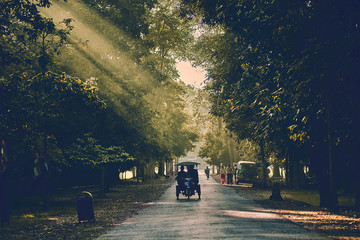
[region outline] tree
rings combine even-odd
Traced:
[[[30,177],[34,157],[39,151],[42,158],[50,162],[50,169],[59,172],[69,167],[80,165],[78,159],[83,159],[82,163],[94,161],[94,165],[103,166],[116,162],[124,169],[135,165],[143,168],[147,163],[151,167],[155,161],[169,161],[186,153],[197,139],[197,131],[192,127],[188,127],[190,120],[185,108],[186,86],[177,82],[177,74],[174,68],[175,59],[186,52],[185,46],[192,38],[192,25],[177,18],[178,10],[174,1],[172,11],[164,12],[167,3],[163,2],[153,11],[155,1],[125,1],[116,2],[108,1],[82,1],[70,2],[28,1],[11,1],[1,2],[1,9],[3,13],[0,44],[2,69],[0,78],[1,106],[0,134],[2,138],[10,139],[12,158],[30,170]],[[74,19],[62,21],[61,13],[67,13],[70,7]],[[151,15],[157,11],[162,12],[160,20],[151,26],[147,19],[156,19],[157,15]],[[133,159],[128,162],[114,152],[129,154]],[[91,150],[94,158],[79,150],[80,146]],[[157,32],[157,24],[170,26],[161,32]],[[20,164],[12,174],[14,180],[20,172]],[[97,48],[99,39],[103,48]],[[172,34],[176,35],[180,40],[172,38]],[[161,41],[168,38],[166,45]],[[67,158],[63,157],[62,153],[67,153]]]
[[[147,23],[149,27],[148,33],[144,35],[143,39],[145,44],[150,47],[149,54],[141,58],[142,63],[152,74],[156,78],[155,88],[152,95],[149,95],[149,101],[155,103],[154,110],[155,114],[153,123],[159,132],[160,145],[168,149],[170,156],[179,157],[183,155],[194,146],[192,144],[197,138],[196,130],[185,127],[189,122],[189,118],[184,110],[184,106],[186,90],[185,86],[177,82],[179,75],[175,67],[176,60],[187,55],[187,47],[193,38],[192,33],[193,30],[191,22],[186,22],[179,18],[179,10],[176,5],[176,1],[159,1],[152,9],[148,9],[146,17]],[[163,170],[163,164],[161,159],[159,162],[159,173],[162,174]]]
[[[57,28],[51,19],[42,17],[37,9],[51,6],[49,1],[1,1],[2,18],[0,47],[2,68],[0,73],[1,105],[0,135],[9,145],[10,166],[9,171],[11,189],[28,189],[27,187],[36,172],[32,172],[35,155],[39,155],[45,165],[49,167],[50,173],[55,169],[54,164],[59,155],[54,159],[50,158],[50,154],[54,149],[59,150],[57,143],[64,144],[74,139],[88,130],[89,126],[87,118],[103,107],[103,103],[97,94],[96,87],[77,78],[59,72],[55,63],[59,48],[66,43],[67,38],[72,28],[70,24],[71,20],[64,20],[64,28]],[[46,208],[46,197],[44,197],[44,207]],[[25,174],[20,170],[25,169]]]
[[[359,72],[351,65],[358,60],[352,53],[359,48],[357,27],[359,3],[352,1],[313,2],[309,1],[290,2],[274,1],[206,1],[184,1],[183,7],[186,13],[193,13],[200,10],[206,23],[213,25],[218,24],[225,26],[224,35],[230,36],[230,43],[212,56],[222,59],[211,66],[210,76],[213,82],[210,87],[214,95],[215,110],[220,115],[225,115],[225,120],[236,129],[247,129],[251,131],[241,131],[237,136],[244,137],[243,133],[258,138],[272,141],[287,152],[297,153],[299,148],[311,155],[311,145],[321,154],[311,160],[316,169],[321,183],[321,205],[333,208],[337,207],[334,166],[347,165],[334,157],[342,150],[339,143],[353,134],[342,130],[344,119],[356,121],[358,112],[350,114],[345,107],[358,102],[358,97],[352,90]],[[347,122],[348,126],[354,130],[355,126]],[[336,146],[334,139],[339,141]],[[328,171],[330,175],[322,174]],[[231,104],[225,105],[228,100]]]
[[[114,23],[120,28],[132,37],[139,38],[143,34],[147,34],[149,26],[146,21],[146,13],[147,9],[152,9],[157,2],[156,0],[127,0],[115,1],[107,0],[103,1],[89,0],[84,0],[85,3],[93,9],[97,11],[103,17],[110,20]]]
[[[110,168],[120,169],[124,171],[130,170],[131,168],[135,166],[134,159],[130,154],[125,151],[123,147],[119,146],[106,146],[100,145],[99,141],[94,138],[89,134],[85,134],[82,138],[77,139],[77,141],[67,150],[67,154],[68,164],[74,167],[88,165],[94,168],[97,168],[101,170],[100,187],[101,192],[105,194],[106,187],[105,180],[106,168],[112,167]]]
[[[149,27],[148,33],[144,35],[143,39],[148,46],[150,46],[150,51],[151,55],[149,55],[142,60],[146,62],[148,61],[153,62],[155,69],[160,73],[173,80],[176,80],[179,76],[175,67],[176,59],[183,59],[190,55],[187,50],[194,38],[192,34],[194,30],[193,23],[179,17],[180,13],[176,0],[172,0],[170,1],[159,1],[152,9],[148,9],[146,20]]]
[[[221,163],[225,164],[224,160],[225,158],[224,154],[225,152],[225,148],[224,144],[223,139],[220,138],[220,136],[213,132],[209,132],[205,134],[204,143],[201,147],[199,152],[199,156],[205,159],[207,159],[206,161],[207,163],[218,167],[219,170]]]

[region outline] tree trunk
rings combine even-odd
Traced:
[[[287,184],[290,188],[299,189],[301,185],[301,180],[304,176],[303,171],[303,169],[300,163],[300,154],[297,148],[293,145],[290,145],[288,149],[287,167],[288,169],[286,179],[287,177]]]
[[[300,177],[301,166],[299,162],[299,160],[298,156],[294,156],[293,159],[292,166],[293,164],[293,188],[295,189],[299,189],[300,187],[301,175]],[[297,153],[293,154],[296,155],[296,154]]]
[[[352,154],[350,154],[351,160],[351,165],[353,174],[353,186],[352,188],[354,189],[355,197],[356,208],[359,212],[360,210],[360,171],[359,172],[360,167],[360,163],[359,159],[355,159],[351,156],[355,156]],[[357,143],[354,148],[350,150],[349,151],[356,154],[357,150]]]
[[[233,145],[233,143],[231,138],[231,134],[230,133],[228,143],[229,159],[229,163],[232,165],[234,162]]]
[[[43,209],[44,212],[47,212],[48,206],[48,187],[49,189],[48,182],[49,175],[48,166],[48,162],[47,143],[47,134],[44,134],[43,137],[43,156],[44,162],[42,163],[44,168],[43,170],[44,170],[42,174],[41,181],[40,186],[41,184],[41,190]]]
[[[268,174],[267,171],[267,162],[265,158],[265,156],[264,141],[262,138],[260,141],[260,157],[262,164],[263,162],[263,168],[262,166],[263,170],[263,187],[267,187]]]
[[[359,212],[360,210],[360,188],[358,187],[356,187],[355,190],[356,199],[355,200],[356,204],[356,208]],[[357,186],[358,186],[360,185],[360,181],[358,179],[357,183],[358,182]]]
[[[335,164],[334,155],[333,132],[333,130],[334,132],[332,120],[333,122],[332,113],[332,104],[330,98],[328,101],[328,112],[327,110],[328,116],[327,115],[328,121],[328,147],[329,167],[329,205],[331,209],[337,209],[338,205],[337,192],[335,184],[335,176],[336,176],[334,164]]]
[[[137,167],[133,167],[132,169],[132,173],[133,177],[136,177],[137,179]]]
[[[10,197],[9,190],[10,184],[8,174],[8,152],[6,146],[6,141],[2,139],[0,139],[1,143],[0,162],[0,207],[1,221],[1,225],[3,225],[6,223],[10,224]]]
[[[159,162],[158,175],[160,176],[164,176],[164,163],[161,159]]]
[[[170,164],[172,160],[168,161],[166,161],[166,166],[165,164],[166,168],[165,170],[166,174],[164,175],[169,176],[170,176]]]
[[[45,133],[43,136],[43,152],[44,162],[47,162],[48,158],[47,153],[47,136]]]
[[[328,147],[324,141],[323,143],[319,143],[317,148],[313,149],[313,153],[312,160],[315,172],[317,177],[318,183],[318,189],[320,197],[320,207],[334,209],[334,206],[336,206],[334,199],[337,199],[333,193],[330,188],[330,177],[329,164]]]
[[[171,160],[169,164],[169,172],[170,174],[169,175],[173,176],[174,175],[174,171],[173,167],[174,163],[175,160]]]
[[[290,187],[288,186],[290,186],[290,181],[291,183],[290,178],[291,174],[290,173],[290,165],[289,167],[290,163],[289,156],[289,152],[287,149],[286,153],[285,168],[285,182],[286,186]]]
[[[274,183],[273,184],[272,191],[272,195],[270,196],[269,200],[278,201],[282,201],[283,199],[280,192],[281,191],[281,187],[280,183],[276,182]]]
[[[277,161],[278,160],[274,160],[273,167],[273,176],[271,177],[276,178],[282,177],[280,175],[279,167],[279,165]]]
[[[145,174],[145,164],[143,164],[139,167],[141,168],[139,169],[141,174],[140,175],[142,179],[142,182],[145,182],[146,179]]]
[[[100,169],[101,173],[100,171],[100,194],[101,196],[105,196],[105,176],[106,170],[105,166],[101,166]]]
[[[137,183],[139,183],[139,178],[141,173],[140,172],[140,167],[138,164],[136,167],[136,175]]]

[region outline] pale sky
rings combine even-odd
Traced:
[[[184,61],[176,63],[176,66],[178,70],[180,75],[180,79],[187,84],[195,86],[196,88],[200,88],[204,87],[204,84],[202,83],[205,79],[205,75],[206,73],[203,69],[199,68],[193,68],[189,62],[182,62]]]

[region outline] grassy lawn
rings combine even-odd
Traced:
[[[282,197],[289,200],[301,202],[314,206],[319,206],[320,202],[320,198],[319,194],[317,190],[300,190],[302,189],[297,190],[283,189],[281,192]],[[349,194],[345,194],[340,191],[339,190],[338,197],[338,201],[340,208],[349,209],[354,209],[355,207],[355,195]]]

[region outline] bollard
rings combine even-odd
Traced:
[[[280,192],[281,190],[281,184],[277,182],[275,182],[274,181],[272,190],[272,194],[269,199],[269,200],[280,201],[284,200],[283,199]]]
[[[77,201],[78,219],[79,223],[83,221],[93,221],[95,222],[94,212],[93,205],[93,198],[91,193],[86,191],[82,191],[77,197]]]

